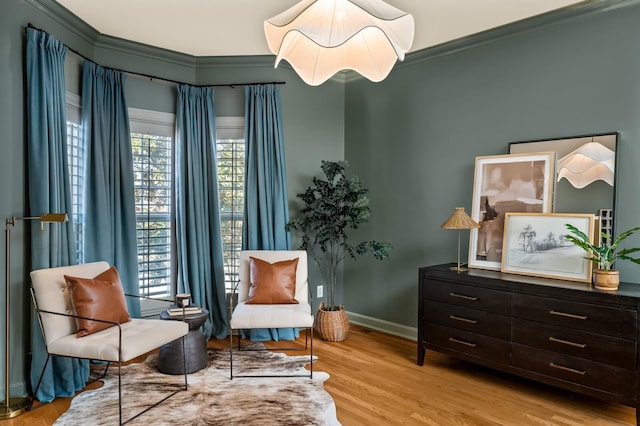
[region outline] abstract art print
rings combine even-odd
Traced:
[[[471,217],[480,224],[480,228],[471,230],[469,248],[469,267],[498,270],[501,268],[504,225],[506,212],[541,213],[550,213],[552,209],[555,155],[553,152],[538,152],[538,153],[486,156],[476,157]]]
[[[592,263],[585,258],[585,251],[565,238],[568,231],[565,225],[570,224],[581,230],[593,240],[595,214],[544,214],[506,213],[502,265],[502,272],[584,282],[591,282]]]

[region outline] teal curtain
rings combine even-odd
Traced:
[[[246,148],[245,171],[245,197],[243,231],[243,249],[254,250],[291,250],[290,235],[285,228],[289,220],[284,142],[279,84],[265,84],[263,85],[250,85],[245,87],[245,138]],[[289,328],[285,329],[251,329],[248,336],[253,340],[293,340],[299,336],[298,329]]]
[[[83,67],[82,84],[82,122],[84,139],[86,150],[85,202],[84,227],[84,257],[86,262],[99,261],[106,261],[117,268],[125,291],[130,294],[139,294],[133,164],[129,120],[125,94],[125,75],[118,71],[102,67],[86,60]],[[129,312],[132,317],[140,317],[140,304],[138,298],[127,298]]]
[[[27,158],[29,201],[29,216],[39,216],[44,213],[66,213],[71,216],[71,195],[67,157],[66,134],[66,112],[64,66],[67,49],[62,43],[43,32],[28,27],[27,36],[26,69],[28,133]],[[74,263],[74,245],[73,226],[72,222],[47,224],[42,231],[37,220],[22,223],[31,227],[31,269],[38,269],[69,265]],[[54,357],[48,364],[36,397],[40,402],[49,402],[55,398],[72,396],[86,385],[89,374],[89,363],[85,360],[79,360],[63,357]],[[32,317],[31,349],[32,357],[30,377],[33,390],[36,386],[46,359],[46,348],[35,313]]]
[[[204,325],[204,333],[206,337],[225,338],[228,333],[228,318],[226,304],[222,239],[220,229],[220,221],[216,156],[216,129],[214,103],[214,89],[210,87],[195,87],[187,85],[177,85],[178,95],[176,111],[176,230],[178,282],[178,292],[191,293],[193,302],[209,310],[209,317]]]

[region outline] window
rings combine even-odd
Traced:
[[[140,294],[146,297],[162,299],[173,299],[174,261],[173,244],[174,233],[172,225],[174,219],[172,198],[174,177],[173,158],[173,139],[175,119],[173,114],[129,108],[133,160],[138,262],[138,271]],[[149,316],[157,314],[166,306],[166,302],[142,299],[141,304],[142,316]]]
[[[172,137],[140,133],[132,133],[131,137],[133,157],[138,263],[140,294],[147,297],[158,297],[167,298],[171,296],[172,268],[172,225]]]
[[[244,201],[244,176],[245,158],[244,119],[237,117],[219,117],[217,121],[217,143],[216,147],[222,239],[226,290],[230,292],[238,279],[239,261],[238,257],[242,242],[243,215]]]
[[[67,150],[72,206],[71,218],[74,230],[75,256],[76,263],[83,263],[84,259],[83,252],[83,219],[82,215],[83,209],[84,159],[84,146],[80,121],[80,98],[76,95],[67,92],[66,99],[66,108],[67,120],[66,124],[67,138]]]

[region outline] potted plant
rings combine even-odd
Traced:
[[[302,233],[301,249],[305,249],[319,267],[327,288],[327,305],[321,303],[316,320],[316,329],[322,338],[329,341],[345,340],[349,325],[343,306],[335,304],[335,295],[338,271],[346,255],[354,259],[360,255],[371,254],[377,259],[385,259],[393,247],[387,242],[367,241],[353,244],[349,241],[348,232],[368,222],[370,215],[369,200],[366,195],[368,190],[363,188],[357,176],[346,177],[345,169],[349,164],[345,161],[334,162],[322,161],[321,169],[327,179],[314,177],[312,185],[297,196],[304,204],[297,217],[287,223],[287,230],[296,230]]]
[[[640,229],[640,227],[635,227],[619,234],[617,238],[613,239],[611,235],[601,232],[602,242],[598,245],[591,243],[589,237],[583,232],[574,226],[569,224],[564,224],[571,232],[564,237],[587,252],[585,259],[593,262],[596,267],[593,280],[596,288],[603,290],[617,290],[619,285],[619,271],[612,269],[614,262],[618,259],[631,261],[640,265],[640,258],[631,257],[630,254],[640,251],[640,248],[628,248],[619,250],[619,244],[628,237]]]

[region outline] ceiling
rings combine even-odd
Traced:
[[[149,45],[196,56],[234,56],[270,54],[263,32],[263,21],[293,6],[297,0],[56,0],[100,33]],[[414,43],[409,52],[423,49],[553,10],[583,2],[574,0],[385,0],[390,4],[413,15],[416,25]]]

